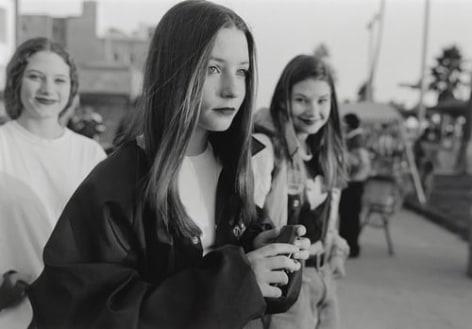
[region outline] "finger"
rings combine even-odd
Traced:
[[[340,279],[344,277],[345,276],[341,273],[343,272],[338,269],[335,269],[333,272],[333,278],[336,279]]]
[[[307,260],[309,258],[310,254],[308,250],[301,250],[298,252],[294,253],[292,257],[293,259],[302,260]]]
[[[297,236],[300,237],[305,235],[306,233],[306,229],[304,225],[296,225],[297,232]]]
[[[338,278],[344,278],[346,275],[346,271],[344,266],[342,265],[340,265],[336,267],[336,271]]]
[[[274,286],[268,285],[264,285],[261,289],[262,294],[264,297],[271,298],[277,298],[282,296],[282,292],[280,288]]]
[[[252,253],[254,253],[259,257],[265,258],[266,257],[271,257],[282,254],[293,254],[299,251],[299,247],[296,246],[291,244],[281,243],[272,243],[267,245],[256,250],[252,251]]]
[[[316,255],[321,254],[324,250],[324,249],[323,245],[321,241],[317,241],[309,247],[309,251],[310,255]]]
[[[307,250],[310,248],[311,244],[311,243],[310,239],[306,238],[297,238],[295,241],[295,246],[299,247],[300,250]]]
[[[286,256],[280,255],[278,256],[274,256],[267,259],[267,263],[266,264],[269,270],[278,270],[283,269],[291,272],[300,270],[301,264],[297,261],[296,261]]]
[[[273,285],[282,286],[287,285],[289,280],[288,276],[285,271],[281,270],[275,270],[273,271],[268,272],[265,276],[266,283]]]
[[[259,236],[262,241],[270,241],[276,238],[280,233],[280,228],[277,228],[273,229],[266,231],[260,233]]]
[[[254,240],[254,246],[257,248],[263,247],[263,246],[272,242],[278,236],[280,232],[280,228],[275,228],[277,229],[273,229],[266,231],[262,232],[259,234],[257,236]]]
[[[25,274],[17,272],[16,272],[10,276],[10,278],[13,284],[15,284],[19,282],[22,282],[26,283],[30,281],[30,275]]]

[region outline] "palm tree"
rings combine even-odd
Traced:
[[[432,80],[429,85],[429,88],[437,93],[437,104],[456,99],[456,92],[459,87],[464,84],[462,78],[464,73],[463,68],[464,60],[460,50],[457,46],[453,45],[442,49],[442,53],[436,58],[436,65],[431,68],[431,76]],[[459,172],[465,172],[467,165],[466,151],[471,135],[472,119],[470,110],[465,113],[465,123],[463,127],[463,131],[462,138],[459,150],[457,154],[456,163],[456,170]]]
[[[461,79],[463,72],[462,66],[463,64],[463,57],[461,51],[457,46],[454,45],[447,48],[443,48],[441,55],[436,58],[436,65],[431,68],[431,74],[432,80],[428,88],[438,93],[438,103],[446,100],[455,99],[455,92],[462,83]]]
[[[330,61],[330,56],[331,54],[328,47],[323,42],[319,44],[318,45],[313,52],[313,55],[324,62],[330,71],[331,75],[336,82],[337,79],[336,73]]]

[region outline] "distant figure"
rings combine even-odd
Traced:
[[[67,126],[72,130],[80,134],[98,141],[100,136],[106,129],[103,123],[103,119],[101,115],[97,112],[90,106],[80,107],[80,105],[69,121]]]
[[[362,208],[362,198],[364,187],[364,183],[370,175],[371,171],[371,163],[369,155],[365,145],[365,137],[362,129],[360,126],[360,120],[358,116],[352,112],[343,117],[346,135],[345,133],[347,152],[347,161],[349,176],[348,186],[342,190],[340,204],[340,235],[347,240],[350,248],[350,257],[355,258],[359,256],[360,252],[360,248],[358,239],[360,232],[360,215]]]
[[[0,328],[17,329],[26,329],[32,318],[31,306],[26,299],[26,287],[38,277],[43,268],[42,255],[43,248],[57,221],[66,203],[77,187],[99,161],[105,159],[105,153],[98,143],[75,133],[63,126],[59,121],[60,114],[69,108],[77,92],[78,80],[76,67],[68,53],[58,44],[52,42],[45,38],[34,38],[26,41],[18,47],[7,67],[5,95],[6,111],[12,120],[0,126],[0,274],[3,278],[0,282]]]
[[[369,139],[372,140],[370,149],[373,155],[372,164],[372,174],[386,176],[390,176],[400,183],[401,179],[402,163],[405,153],[405,145],[398,130],[398,123],[390,123],[392,124],[383,123],[377,133],[372,134],[373,136]]]
[[[380,129],[380,133],[377,137],[377,140],[375,144],[375,152],[380,156],[386,158],[392,158],[395,154],[397,147],[398,142],[392,134],[391,129],[389,125],[383,122]]]
[[[419,138],[415,142],[413,148],[416,164],[420,178],[420,180],[424,190],[426,198],[428,199],[433,189],[434,177],[434,170],[438,152],[440,145],[440,135],[439,130],[431,126],[426,128]]]

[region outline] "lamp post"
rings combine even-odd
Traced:
[[[426,59],[428,42],[429,24],[430,0],[425,0],[424,23],[423,32],[422,49],[421,62],[420,81],[419,85],[420,89],[420,96],[418,110],[418,120],[420,124],[420,130],[425,118],[425,113],[426,109],[424,103],[424,96],[426,89],[425,73],[426,67]]]
[[[381,43],[383,35],[383,27],[385,7],[385,0],[381,0],[380,5],[380,9],[378,13],[374,16],[367,26],[369,33],[368,66],[368,74],[366,84],[366,101],[373,101],[373,82],[374,78],[381,47]],[[375,48],[373,44],[373,35],[375,23],[377,23],[377,38]]]
[[[472,206],[469,210],[469,220],[468,227],[469,231],[468,242],[469,247],[467,271],[467,275],[472,279]],[[466,172],[469,176],[472,175],[472,169],[471,171],[472,164],[472,160],[470,156],[472,155],[470,151],[468,151],[472,149],[471,140],[470,140],[472,125],[469,120],[467,129],[468,129],[468,142],[467,148],[465,153],[466,159]],[[467,106],[467,111],[468,119],[472,121],[472,69],[470,72],[470,79],[469,83],[470,87],[470,93],[469,100]],[[472,191],[469,191],[468,196],[472,198]]]
[[[368,101],[372,101],[372,97],[371,74],[373,59],[373,32],[374,25],[378,18],[378,14],[377,13],[367,25],[367,29],[369,34],[368,51],[367,72],[367,78],[365,86],[365,100]]]

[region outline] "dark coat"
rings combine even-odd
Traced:
[[[140,199],[140,185],[146,177],[148,165],[144,151],[133,142],[126,144],[97,166],[76,191],[67,205],[44,250],[45,269],[31,287],[29,293],[36,324],[39,329],[65,328],[69,329],[96,328],[131,329],[157,328],[162,329],[197,328],[242,328],[248,321],[262,316],[267,306],[242,248],[249,249],[255,236],[263,230],[269,227],[267,222],[256,223],[245,228],[225,212],[225,197],[226,176],[223,168],[218,184],[216,230],[217,248],[203,257],[200,240],[196,237],[189,239],[177,238],[170,233],[163,220],[156,217]]]

